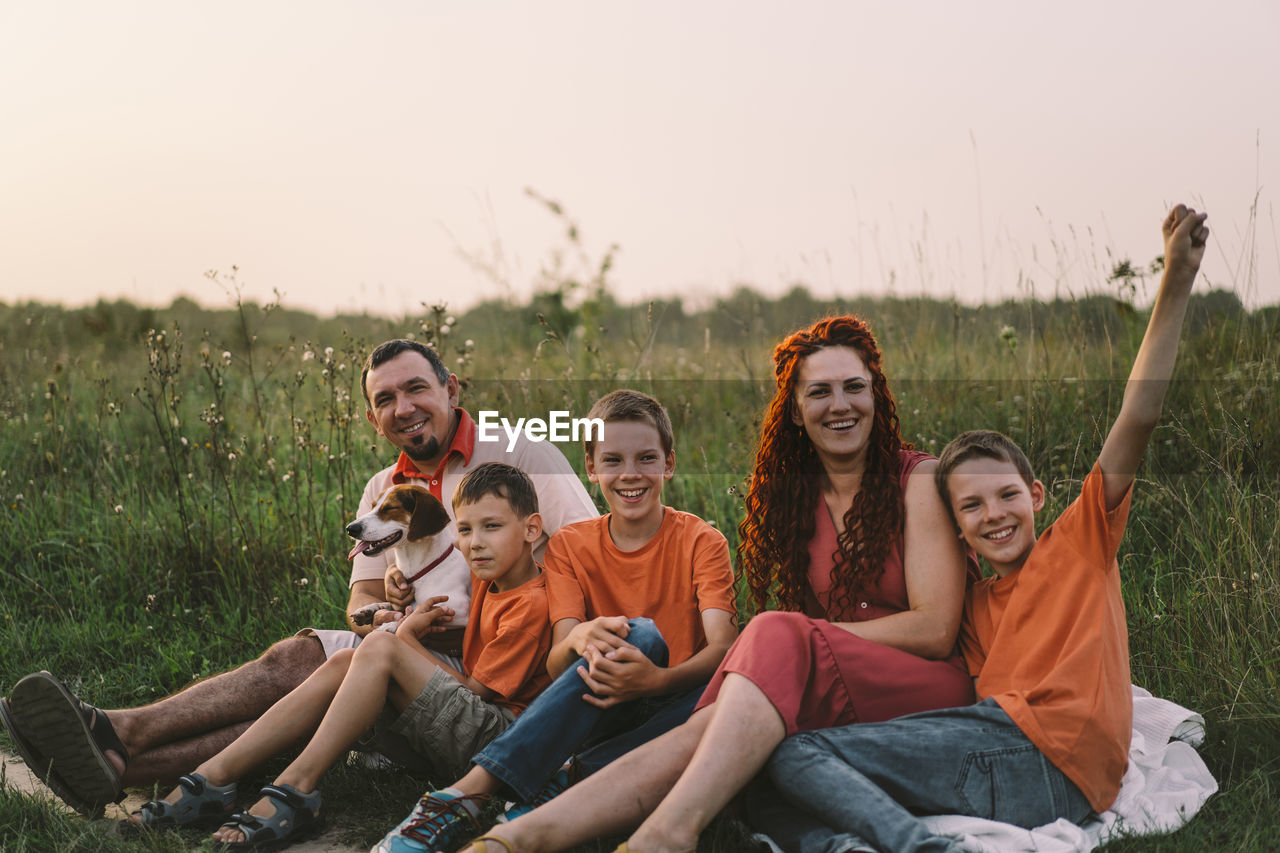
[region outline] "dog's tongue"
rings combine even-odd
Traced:
[[[368,548],[370,543],[364,540],[358,540],[356,544],[350,552],[348,556],[348,560],[352,560],[356,556]]]

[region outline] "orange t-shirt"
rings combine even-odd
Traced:
[[[546,662],[551,639],[546,585],[542,574],[506,592],[495,591],[490,582],[473,578],[471,606],[473,616],[466,628],[463,646],[463,663],[468,675],[499,695],[493,702],[506,706],[518,714],[550,683]]]
[[[697,516],[666,507],[661,525],[653,537],[639,549],[624,552],[614,544],[609,533],[609,515],[565,526],[549,541],[545,561],[551,624],[568,617],[583,621],[606,616],[646,617],[653,620],[669,647],[669,666],[679,665],[707,645],[700,612],[716,608],[736,615],[734,581],[726,539],[721,533]]]
[[[1132,722],[1128,637],[1116,556],[1128,516],[1132,488],[1113,511],[1106,511],[1102,471],[1096,464],[1083,483],[1081,496],[1040,536],[1022,568],[1002,578],[986,578],[970,587],[959,640],[979,699],[994,697],[1016,725],[1083,793],[1097,813],[1107,810],[1116,799],[1127,764]]]

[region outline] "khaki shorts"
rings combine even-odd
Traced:
[[[442,670],[436,670],[422,691],[389,727],[389,733],[404,738],[415,753],[427,761],[432,781],[446,780],[446,785],[461,776],[470,768],[471,758],[513,723],[516,714],[507,707],[485,701]]]

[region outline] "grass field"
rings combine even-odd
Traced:
[[[650,391],[666,403],[676,426],[678,465],[666,502],[713,520],[734,545],[758,419],[771,386],[769,352],[780,334],[832,310],[868,316],[879,335],[907,440],[935,451],[960,429],[1001,428],[1026,448],[1049,494],[1048,520],[1073,498],[1119,405],[1123,381],[1145,324],[1144,312],[1110,296],[970,308],[943,301],[893,299],[819,303],[799,289],[772,301],[743,290],[696,314],[675,303],[617,306],[601,287],[584,301],[546,292],[529,305],[485,304],[455,318],[441,305],[413,318],[315,317],[279,308],[238,303],[226,311],[205,311],[185,299],[162,311],[111,302],[76,311],[36,304],[0,305],[0,488],[6,529],[0,600],[0,694],[27,672],[49,668],[88,700],[106,707],[137,705],[246,660],[303,625],[337,623],[347,596],[344,524],[352,516],[366,478],[393,458],[364,420],[358,367],[373,343],[406,333],[435,343],[464,382],[463,404],[522,417],[561,408],[582,416],[598,394],[624,385]],[[1217,292],[1196,297],[1185,331],[1177,376],[1139,480],[1122,554],[1135,683],[1204,714],[1209,724],[1203,755],[1222,787],[1198,818],[1171,838],[1115,840],[1107,850],[1274,850],[1280,837],[1280,511],[1279,310],[1245,311],[1233,295]],[[140,849],[109,831],[0,787],[0,851]],[[422,785],[394,778],[339,769],[324,781],[326,797],[357,843],[370,843],[402,816]],[[735,826],[721,823],[703,839],[707,850],[738,850]],[[150,837],[142,849],[171,850],[198,835]],[[565,445],[566,456],[581,471],[581,452]]]

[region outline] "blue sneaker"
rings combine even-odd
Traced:
[[[441,791],[433,791],[423,796],[408,817],[372,848],[371,853],[435,853],[439,850],[452,850],[481,832],[479,821],[465,805],[468,800],[478,813],[489,799],[488,795],[457,796]]]
[[[578,780],[572,779],[569,769],[563,767],[554,774],[537,794],[531,802],[506,802],[503,814],[497,822],[503,823],[511,821],[528,813],[555,798]]]

